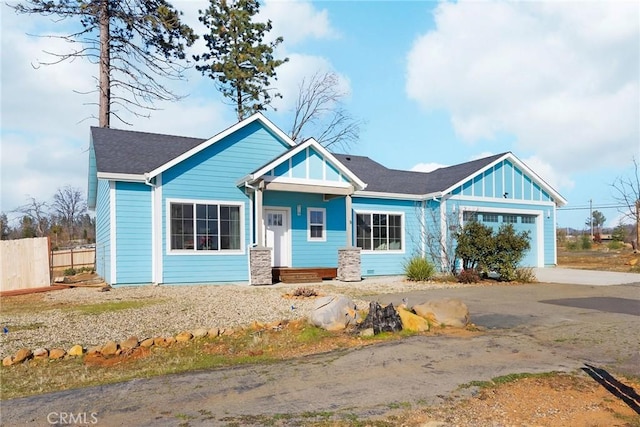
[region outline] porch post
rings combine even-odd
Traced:
[[[352,211],[352,199],[351,195],[345,195],[346,218],[346,247],[352,247],[352,216],[353,218]]]
[[[255,193],[255,206],[256,212],[255,216],[256,222],[255,226],[256,234],[256,242],[258,247],[264,247],[263,218],[263,189],[259,187]]]

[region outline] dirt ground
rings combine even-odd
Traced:
[[[544,426],[552,427],[577,426],[623,426],[640,427],[640,376],[626,376],[612,372],[618,382],[616,386],[627,399],[627,403],[586,374],[584,370],[579,371],[527,376],[493,384],[485,382],[480,386],[476,384],[473,392],[456,396],[443,396],[442,403],[408,404],[389,404],[389,409],[370,418],[370,424],[360,418],[357,425],[454,426]],[[629,272],[638,256],[628,251],[618,252],[603,251],[577,252],[570,253],[559,251],[559,266],[564,267],[608,270]],[[312,348],[301,347],[290,357],[299,357],[330,352],[338,348],[353,347],[362,347],[362,341],[346,335],[333,342],[326,342],[321,346],[316,345]],[[266,416],[253,419],[253,423],[242,417],[228,417],[229,425],[252,424],[295,425]],[[482,335],[483,331],[464,331],[452,329],[444,329],[429,333],[433,336],[450,336],[456,339],[468,339]],[[554,354],[556,346],[571,350],[570,340],[575,338],[554,337],[549,335],[541,347]],[[349,420],[335,420],[320,422],[309,419],[306,425],[353,425]],[[541,327],[523,332],[513,327],[514,332],[522,340],[539,333],[546,334]],[[504,366],[504,372],[523,372],[515,364],[518,350],[505,348],[505,355],[514,352],[514,371],[509,371],[509,365]],[[207,425],[206,419],[188,419],[179,425]],[[633,334],[631,345],[636,347],[636,352],[640,351],[640,343]],[[607,317],[594,318],[594,323],[606,324]],[[136,359],[145,357],[144,353],[138,352],[128,356]],[[114,363],[88,359],[86,364]],[[501,346],[489,339],[489,348]],[[606,347],[606,343],[599,343],[602,348]],[[126,362],[126,357],[117,363]],[[302,389],[294,391],[300,395]],[[594,334],[599,328],[593,327]]]

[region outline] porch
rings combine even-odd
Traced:
[[[283,283],[307,283],[320,282],[323,280],[331,280],[337,277],[338,268],[328,267],[303,267],[299,268],[283,267],[272,267],[272,283],[282,282]]]

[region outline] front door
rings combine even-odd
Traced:
[[[288,211],[283,209],[266,209],[265,213],[266,231],[266,246],[272,248],[272,267],[286,267],[290,266],[290,255],[288,225]]]

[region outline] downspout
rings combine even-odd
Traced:
[[[159,285],[156,274],[157,266],[157,240],[158,236],[156,236],[157,220],[155,213],[156,200],[156,189],[157,187],[155,183],[151,182],[151,179],[147,173],[144,174],[145,182],[143,182],[151,188],[151,226],[152,230],[151,234],[152,244],[151,252],[152,260],[152,281],[154,285]]]

